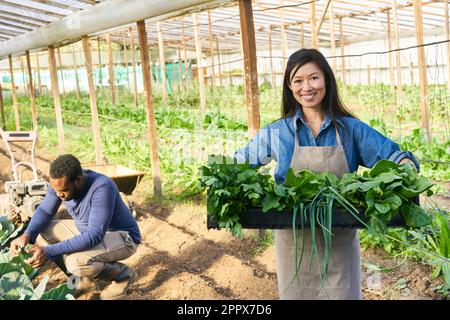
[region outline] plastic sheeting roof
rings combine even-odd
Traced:
[[[99,2],[95,0],[0,0],[0,41],[4,41],[17,36],[25,34],[66,16],[70,15],[77,11],[85,9]]]
[[[319,44],[328,46],[331,36],[329,14],[328,0],[303,1],[293,0],[253,0],[254,22],[257,48],[268,48],[268,29],[272,29],[272,39],[274,48],[281,48],[281,17],[284,16],[287,45],[299,45],[303,30],[304,43],[308,45],[311,38],[310,13],[311,2],[315,3],[317,25],[322,18],[324,10],[328,7],[327,12],[319,33]],[[108,0],[0,0],[0,42],[25,34],[80,10],[86,9],[100,2],[108,2]],[[392,27],[394,20],[391,0],[362,1],[350,0],[333,0],[334,28],[335,39],[339,41],[339,17],[342,17],[344,39],[363,39],[378,34],[387,33],[387,11],[391,11],[390,17]],[[199,13],[199,27],[203,51],[215,50],[215,42],[211,49],[208,17],[210,13],[212,39],[218,38],[222,51],[240,51],[240,23],[238,2]],[[176,48],[184,43],[190,51],[195,49],[193,20],[191,14],[160,22],[165,46]],[[424,30],[442,27],[449,22],[445,20],[446,1],[423,0],[422,15]],[[410,0],[396,0],[399,33],[415,30],[414,8]],[[137,44],[136,24],[126,26],[118,26],[114,30],[110,30],[113,40],[122,43],[124,35],[126,41],[128,36],[125,32],[129,26],[133,27],[133,35]],[[158,36],[155,19],[146,22],[149,44],[157,46]],[[184,40],[182,36],[182,22],[184,26]],[[394,34],[393,26],[390,32]]]

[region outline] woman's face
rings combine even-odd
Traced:
[[[323,100],[326,94],[325,77],[321,69],[314,63],[310,62],[303,65],[294,74],[295,68],[291,71],[290,77],[291,81],[289,87],[293,93],[295,99],[303,108],[320,109]]]

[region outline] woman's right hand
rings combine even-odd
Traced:
[[[23,248],[28,244],[30,240],[30,236],[28,234],[24,234],[19,237],[13,240],[10,244],[10,251],[13,256],[15,256],[19,253],[21,248]]]

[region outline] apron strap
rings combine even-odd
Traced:
[[[297,125],[296,120],[294,115],[293,121],[294,127],[294,148],[300,147],[299,146],[299,144],[297,130]],[[335,127],[336,141],[338,146],[341,145],[342,145],[341,138],[336,126]]]
[[[297,126],[295,117],[295,115],[293,119],[294,133],[294,146],[295,148],[298,144]]]
[[[337,144],[338,146],[342,145],[341,138],[339,133],[337,129],[337,127],[335,127],[336,138]]]

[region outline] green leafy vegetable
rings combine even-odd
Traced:
[[[201,168],[201,186],[207,189],[207,200],[208,214],[216,220],[219,226],[228,228],[234,235],[242,236],[241,217],[246,214],[248,207],[260,208],[263,213],[272,210],[293,212],[293,221],[294,241],[297,246],[297,225],[296,221],[300,220],[303,232],[304,223],[309,223],[312,240],[309,264],[315,258],[319,267],[322,287],[326,281],[329,259],[332,255],[331,249],[332,235],[332,221],[334,208],[341,208],[364,226],[371,233],[383,236],[387,228],[387,223],[400,213],[408,227],[423,227],[429,225],[432,220],[422,208],[412,202],[422,192],[431,193],[430,189],[433,185],[428,179],[419,176],[415,168],[408,164],[402,165],[386,160],[379,160],[373,168],[360,175],[356,173],[344,174],[341,179],[330,173],[315,173],[309,170],[302,170],[296,174],[291,168],[287,172],[284,184],[278,184],[267,175],[262,175],[254,168],[247,164],[239,164],[233,159],[222,157],[215,157],[217,161]],[[316,243],[316,235],[321,231],[324,237],[325,247],[323,257],[319,256]],[[300,256],[296,255],[295,277],[298,273],[299,267],[303,257],[303,248]],[[363,217],[357,208],[364,210]],[[302,231],[302,248],[304,240]]]

